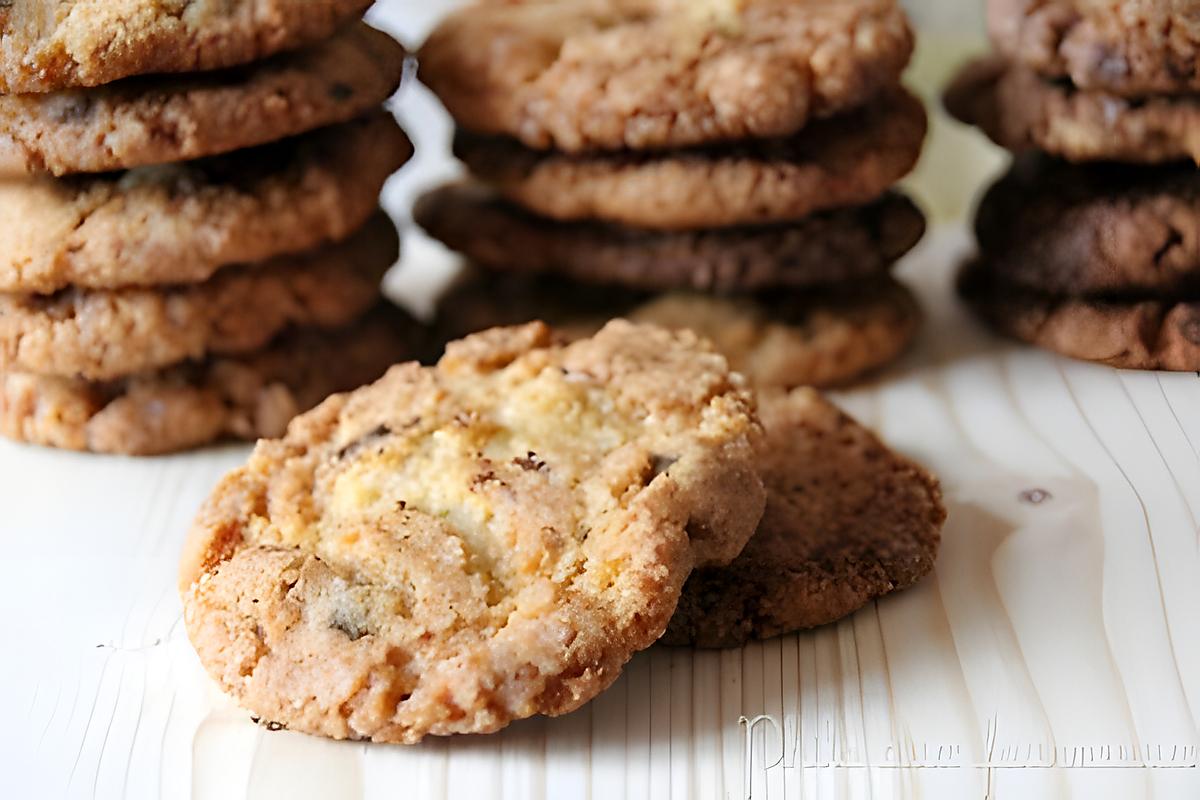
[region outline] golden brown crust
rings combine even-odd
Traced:
[[[133,75],[203,71],[247,63],[327,38],[371,5],[367,0],[84,0],[10,0],[0,6],[0,94],[45,92],[70,87],[96,86]]]
[[[718,356],[694,337],[616,322],[589,339],[562,348],[542,324],[490,331],[452,345],[435,369],[403,364],[371,387],[329,400],[291,425],[286,438],[260,443],[247,465],[228,476],[201,511],[182,560],[180,580],[189,635],[209,673],[253,713],[291,728],[338,738],[415,743],[427,735],[493,731],[520,717],[570,712],[610,684],[633,653],[652,644],[664,630],[686,576],[694,564],[727,563],[742,548],[761,512],[763,498],[753,453],[758,431],[751,397]]]
[[[884,595],[907,588],[931,571],[940,545],[940,534],[946,515],[937,479],[920,466],[887,448],[876,437],[810,389],[786,394],[771,393],[762,398],[760,410],[764,426],[762,473],[768,492],[767,508],[758,529],[740,556],[729,566],[696,570],[688,581],[663,643],[707,647],[737,647],[750,639],[767,638],[836,621]]]
[[[336,391],[345,391],[375,379],[391,365],[414,356],[424,347],[421,331],[414,321],[393,308],[382,308],[355,324],[337,331],[302,330],[286,334],[264,350],[240,357],[221,357],[101,383],[16,372],[0,373],[0,435],[19,441],[58,448],[130,455],[153,455],[189,449],[225,438],[247,440],[282,435],[289,420]]]
[[[362,230],[344,242],[297,256],[285,256],[267,263],[223,270],[206,283],[116,290],[68,290],[48,296],[0,294],[0,370],[83,378],[94,381],[108,380],[210,355],[234,355],[258,349],[288,327],[336,328],[347,325],[378,302],[382,277],[397,259],[399,241],[392,222],[381,212]]]
[[[357,117],[380,105],[399,85],[405,62],[405,50],[388,35],[357,22],[328,41],[296,53],[285,54],[265,62],[214,73],[134,79],[99,88],[62,90],[48,94],[0,95],[0,175],[97,173],[194,159],[264,144]]]
[[[693,0],[556,0],[515,5],[470,6],[448,16],[420,49],[421,77],[441,98],[461,126],[482,133],[510,135],[537,149],[555,148],[567,152],[678,147],[730,140],[790,136],[811,121],[862,105],[881,88],[894,85],[910,56],[913,41],[903,12],[893,0],[766,0],[698,3]]]
[[[341,239],[361,227],[376,210],[381,184],[412,155],[411,144],[389,114],[381,113],[275,144],[184,164],[146,167],[115,175],[53,179],[0,180],[0,217],[23,221],[0,241],[0,291],[50,293],[71,286],[100,289],[203,281],[224,266],[257,262]]]
[[[473,174],[510,200],[534,212],[558,220],[597,219],[644,228],[675,230],[792,221],[820,211],[864,204],[876,200],[915,166],[926,131],[926,114],[919,100],[900,89],[881,96],[867,108],[808,126],[793,137],[663,153],[624,153],[571,156],[530,150],[508,138],[479,136],[460,131],[454,149]]]

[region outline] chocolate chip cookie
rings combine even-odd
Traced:
[[[913,585],[932,570],[940,544],[940,534],[946,515],[938,482],[927,470],[887,448],[876,437],[810,389],[787,394],[770,394],[761,399],[760,410],[766,434],[762,446],[762,475],[768,491],[767,508],[754,536],[733,564],[693,571],[663,640],[665,644],[736,648],[751,639],[760,639],[834,622],[878,598]]]
[[[94,89],[71,89],[42,94],[0,95],[0,175],[95,173],[200,158],[267,143],[359,116],[380,105],[398,87],[406,60],[403,48],[386,34],[357,22],[326,42],[253,65],[210,73],[133,79]]]
[[[913,168],[919,156],[926,129],[926,114],[920,101],[900,89],[885,93],[865,108],[813,123],[789,138],[741,142],[666,152],[625,152],[572,155],[528,149],[513,139],[459,131],[454,150],[474,175],[512,201],[540,215],[561,220],[597,219],[645,228],[684,229],[798,220],[815,212],[873,202]]]
[[[593,338],[562,347],[543,324],[495,330],[453,344],[435,369],[403,364],[370,387],[332,399],[293,422],[283,439],[260,442],[246,467],[227,475],[201,510],[184,554],[179,578],[187,630],[204,666],[219,684],[252,713],[295,730],[333,737],[412,743],[426,736],[496,731],[517,718],[573,711],[613,682],[629,658],[662,635],[692,566],[727,563],[741,550],[758,521],[764,500],[753,449],[759,432],[751,396],[721,358],[691,336],[615,321]]]
[[[192,162],[142,168],[110,175],[0,180],[0,218],[22,220],[0,240],[0,291],[50,293],[71,286],[98,289],[203,281],[223,266],[261,261],[344,238],[362,226],[377,209],[379,191],[386,178],[409,158],[413,147],[389,113],[379,113],[274,144]]]
[[[643,0],[548,0],[516,5],[476,5],[451,13],[431,35],[419,53],[421,78],[442,100],[461,126],[480,133],[513,136],[534,149],[556,148],[565,152],[682,147],[731,140],[790,136],[813,120],[859,107],[883,88],[895,85],[912,52],[912,38],[903,12],[894,0]]]
[[[391,221],[381,213],[366,228],[346,241],[300,255],[283,256],[265,264],[226,269],[205,283],[115,290],[68,289],[52,295],[0,294],[0,370],[84,378],[93,381],[110,380],[209,355],[234,355],[259,349],[287,327],[337,328],[348,324],[379,301],[381,278],[396,260],[399,241]]]
[[[918,242],[924,232],[924,216],[906,197],[890,193],[871,205],[816,214],[792,223],[695,231],[665,232],[591,222],[557,222],[534,216],[473,185],[457,185],[440,188],[417,200],[413,217],[427,232],[478,265],[498,271],[552,273],[582,281],[657,290],[681,288],[728,292],[784,287],[806,287],[886,275],[892,264]]]

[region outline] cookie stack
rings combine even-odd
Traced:
[[[896,358],[914,336],[921,315],[911,294],[889,276],[890,266],[924,234],[924,217],[907,198],[890,190],[919,157],[927,123],[922,105],[898,85],[913,44],[905,16],[892,0],[758,0],[749,3],[678,0],[537,0],[515,4],[478,4],[451,15],[433,33],[420,52],[420,76],[440,97],[460,126],[454,148],[477,182],[439,188],[418,202],[414,217],[428,232],[478,265],[482,273],[443,301],[438,322],[445,340],[492,325],[538,318],[589,333],[614,316],[695,329],[716,340],[735,365],[762,386],[841,385]]]
[[[979,126],[997,143],[1018,153],[1011,171],[989,190],[979,206],[976,227],[982,255],[963,271],[959,288],[972,307],[996,330],[1064,355],[1125,368],[1185,371],[1200,370],[1200,182],[1197,96],[1200,91],[1200,35],[1194,3],[1088,3],[1077,0],[990,0],[989,23],[997,55],[970,65],[947,91],[946,106],[963,121]]]
[[[14,439],[72,449],[138,454],[175,451],[227,436],[249,439],[281,434],[291,417],[335,391],[367,383],[410,352],[408,322],[380,302],[380,279],[398,256],[398,233],[377,205],[381,185],[411,154],[411,144],[382,105],[400,83],[406,53],[391,38],[360,21],[364,0],[191,3],[182,12],[164,4],[85,2],[7,4],[0,11],[0,213],[9,223],[0,246],[0,432]]]
[[[179,585],[188,635],[213,680],[271,729],[288,728],[331,737],[414,743],[429,735],[491,732],[532,714],[562,714],[580,707],[613,683],[633,654],[657,642],[725,647],[835,620],[886,593],[907,587],[931,570],[945,514],[936,479],[892,451],[809,389],[772,393],[761,403],[708,342],[693,334],[619,320],[569,345],[542,323],[493,329],[450,344],[437,366],[398,365],[376,384],[330,399],[293,423],[282,440],[261,441],[246,466],[227,475],[200,512],[182,558]]]

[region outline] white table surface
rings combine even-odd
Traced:
[[[247,447],[233,446],[173,457],[135,460],[80,455],[0,443],[0,529],[7,568],[0,583],[0,797],[337,798],[737,798],[750,786],[754,798],[1198,798],[1197,727],[1200,710],[1200,382],[1196,375],[1125,372],[1067,361],[995,340],[967,318],[947,289],[955,266],[971,246],[963,221],[972,192],[1001,161],[973,135],[939,121],[912,187],[936,220],[930,235],[899,270],[928,306],[930,322],[915,352],[879,381],[835,398],[897,447],[941,473],[950,510],[941,557],[933,577],[834,626],[719,653],[653,648],[635,659],[615,687],[574,715],[521,722],[498,735],[435,740],[411,748],[338,743],[257,727],[207,680],[185,637],[173,584],[177,554],[192,514],[219,476],[246,457]],[[423,154],[388,190],[387,203],[400,219],[414,191],[456,171],[443,150],[449,127],[425,93],[410,88],[398,105]],[[448,254],[410,234],[404,268],[391,287],[414,304],[450,269]],[[394,2],[377,19],[414,40],[430,22],[433,3]],[[961,45],[928,38],[914,78],[931,87]],[[769,714],[749,751],[739,718]]]

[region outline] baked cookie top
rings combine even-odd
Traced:
[[[380,105],[400,85],[406,53],[389,35],[356,22],[328,41],[260,63],[211,73],[136,78],[93,89],[68,89],[42,94],[0,95],[0,175],[48,172],[56,175],[103,172],[194,159],[266,143],[359,116]]]
[[[472,173],[512,201],[536,213],[560,220],[596,219],[652,229],[687,229],[793,221],[819,211],[864,204],[877,199],[913,168],[919,158],[926,131],[926,113],[920,101],[901,89],[884,92],[864,108],[815,123],[787,138],[749,141],[666,152],[628,152],[573,155],[532,150],[507,137],[481,136],[460,130],[454,150]]]
[[[362,13],[370,4],[369,0],[10,0],[0,6],[0,93],[37,93],[72,87],[96,86],[134,75],[202,71],[243,64],[327,38],[346,22]]]
[[[1193,0],[988,0],[988,23],[994,43],[1005,56],[1053,78],[1068,77],[1078,88],[1104,90],[1128,96],[1162,93],[1189,93],[1200,90],[1200,4]]]
[[[559,347],[543,324],[489,331],[452,344],[435,369],[403,364],[371,387],[331,399],[293,423],[283,440],[260,442],[247,465],[225,478],[200,513],[182,561],[180,584],[189,635],[209,673],[253,713],[292,728],[333,737],[412,743],[427,735],[493,731],[520,717],[570,712],[613,682],[628,659],[662,635],[691,567],[731,561],[757,524],[764,500],[753,449],[759,433],[751,395],[701,339],[617,321],[590,339]]]
[[[893,0],[548,0],[513,5],[469,6],[445,18],[420,51],[420,74],[462,126],[477,132],[514,136],[532,148],[568,151],[667,148],[736,139],[788,136],[812,120],[862,105],[881,88],[895,85],[912,52],[912,37],[903,12]]]
[[[122,173],[54,179],[45,176],[0,181],[0,218],[23,220],[0,241],[0,291],[51,293],[69,286],[100,289],[203,281],[225,266],[260,261],[345,238],[364,224],[377,209],[379,192],[386,178],[410,158],[413,146],[389,114],[382,112],[269,145],[191,162],[138,168]]]
[[[663,643],[724,648],[836,621],[879,597],[909,587],[933,569],[946,513],[937,479],[920,466],[886,447],[878,438],[809,388],[788,394],[774,393],[761,397],[761,411],[765,432],[762,448],[762,475],[768,491],[767,509],[755,535],[732,565],[696,570],[689,579]]]
[[[291,326],[334,328],[348,324],[378,301],[382,277],[398,258],[398,238],[391,220],[381,213],[363,230],[345,241],[299,255],[285,256],[263,264],[223,270],[206,283],[111,290],[68,289],[52,295],[0,293],[0,369],[100,380],[108,380],[210,355],[229,355],[254,351]]]

